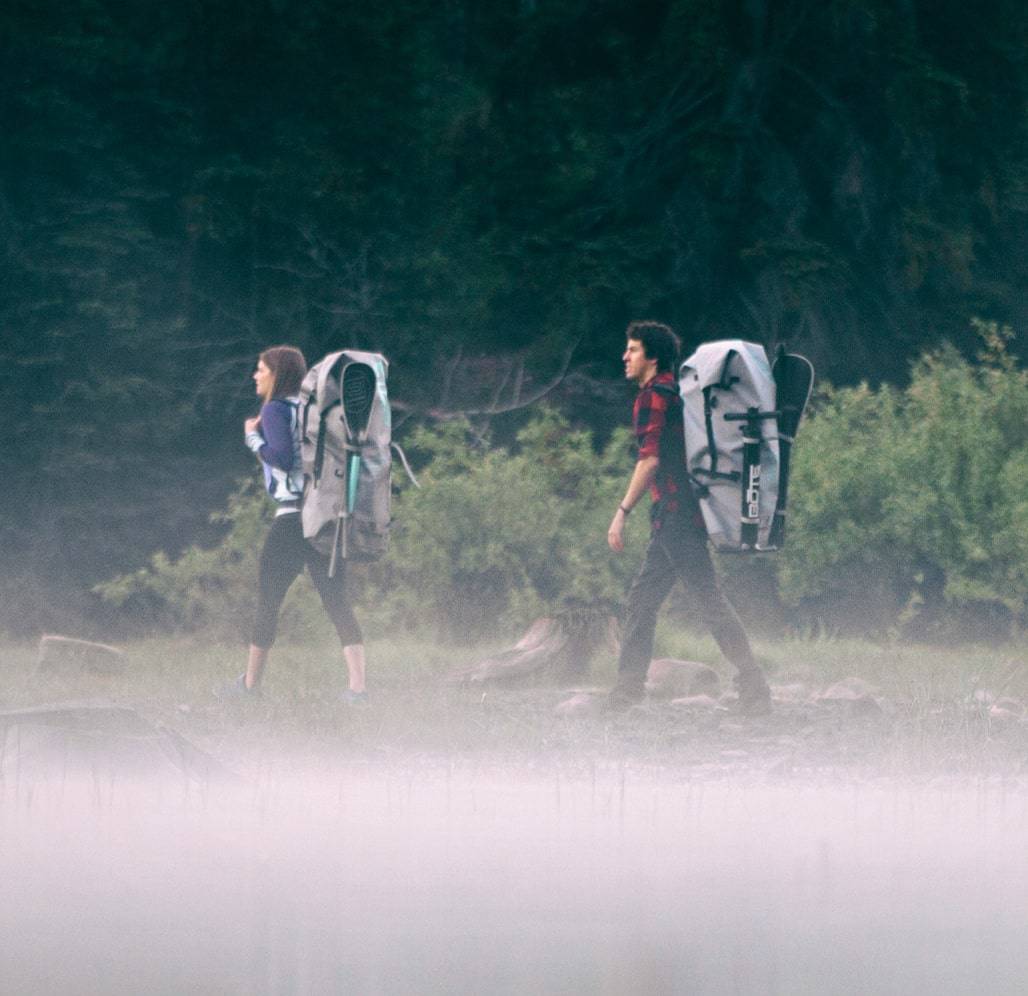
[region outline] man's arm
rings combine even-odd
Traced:
[[[636,464],[626,492],[613,518],[608,531],[608,545],[616,552],[620,552],[624,549],[623,534],[626,516],[643,496],[654,480],[659,463],[658,457],[654,455],[641,457]]]

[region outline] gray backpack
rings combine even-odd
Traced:
[[[329,575],[334,577],[338,557],[367,561],[379,558],[387,551],[391,512],[391,415],[386,386],[388,362],[381,354],[346,349],[328,355],[309,369],[300,390],[300,423],[304,489],[301,513],[304,537],[320,552],[330,557]]]
[[[762,345],[740,340],[725,340],[702,344],[679,368],[679,390],[683,404],[687,470],[696,490],[708,535],[716,548],[724,552],[747,552],[780,549],[784,542],[790,457],[793,440],[812,388],[814,370],[805,358],[779,350],[773,368]]]

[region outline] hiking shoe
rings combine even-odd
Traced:
[[[758,667],[751,670],[741,671],[735,676],[734,682],[738,695],[738,707],[740,712],[747,715],[763,715],[771,712],[771,697],[770,690],[763,673]]]
[[[370,703],[367,691],[356,691],[348,689],[341,694],[341,702],[347,706],[360,708],[367,707]]]
[[[244,672],[231,682],[215,692],[217,698],[226,702],[236,702],[260,699],[261,695],[259,686],[248,688],[245,683],[246,676]]]
[[[634,683],[623,683],[619,682],[609,691],[605,704],[604,711],[611,713],[626,711],[641,702],[644,697],[644,688],[642,684]]]

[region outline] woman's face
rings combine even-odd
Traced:
[[[258,360],[256,368],[253,374],[253,379],[255,384],[256,394],[264,400],[268,400],[271,396],[274,386],[274,377],[273,373],[263,360]]]

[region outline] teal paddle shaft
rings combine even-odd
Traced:
[[[360,467],[360,458],[359,454],[351,454],[349,461],[347,488],[347,509],[349,513],[352,513],[355,507],[358,487]]]

